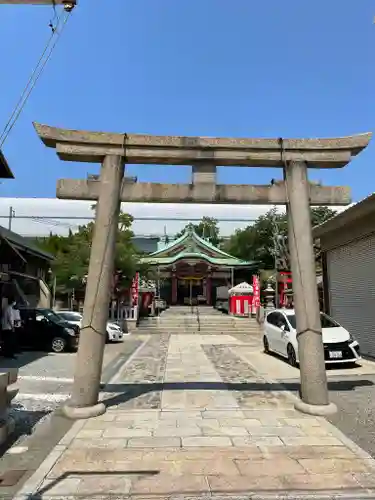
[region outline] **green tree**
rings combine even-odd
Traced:
[[[225,243],[225,251],[241,259],[258,261],[264,269],[274,269],[275,265],[275,260],[276,248],[279,243],[282,247],[282,243],[287,239],[288,229],[287,217],[285,213],[279,213],[273,208],[264,215],[258,217],[254,224],[243,229],[236,231]],[[337,213],[328,207],[311,207],[311,214],[312,226],[323,223]],[[319,247],[316,245],[316,256],[318,257],[320,253]]]
[[[178,233],[176,234],[176,238],[182,236],[190,225],[192,225],[197,235],[209,241],[213,246],[219,246],[221,242],[220,236],[220,232],[218,222],[215,218],[204,216],[201,221],[197,224],[190,224],[188,225]]]
[[[56,277],[57,293],[66,294],[74,288],[77,291],[84,290],[88,270],[91,246],[94,228],[94,221],[87,224],[79,227],[76,233],[70,232],[67,237],[51,235],[47,238],[37,239],[37,244],[47,251],[53,254],[55,257],[52,267],[53,272]],[[119,286],[124,287],[128,286],[136,271],[139,271],[141,267],[138,255],[132,241],[133,234],[132,229],[133,218],[130,214],[120,213],[119,220],[119,227],[116,244],[115,265],[115,271],[121,277]],[[145,274],[148,269],[142,269]]]

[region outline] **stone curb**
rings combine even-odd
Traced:
[[[22,486],[12,499],[15,500],[32,500],[36,492],[40,487],[45,479],[56,463],[71,444],[77,435],[84,426],[87,420],[79,420],[74,423],[70,429],[54,448],[34,473]],[[147,343],[151,339],[147,339],[140,344],[126,361],[123,366],[124,367],[130,362]],[[114,382],[119,378],[119,374],[117,372],[105,385],[102,390],[104,393],[106,387]],[[69,500],[70,496],[64,496],[65,500]]]

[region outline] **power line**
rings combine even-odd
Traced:
[[[52,27],[52,33],[38,61],[36,66],[31,75],[19,99],[0,136],[0,149],[1,149],[23,110],[31,94],[51,57],[54,50],[62,34],[70,15],[71,11],[65,11],[65,15],[58,16],[56,26]]]
[[[80,220],[85,221],[89,220],[93,220],[96,218],[93,216],[53,216],[52,218],[49,216],[41,216],[37,215],[33,216],[27,215],[14,215],[12,219],[28,219],[49,220]],[[132,219],[135,221],[166,221],[189,222],[201,222],[203,218],[179,217],[136,217],[136,216]],[[258,219],[250,218],[215,218],[216,221],[221,222],[254,222]],[[9,215],[0,215],[0,219],[9,218]]]

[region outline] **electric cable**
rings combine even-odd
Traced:
[[[60,15],[57,19],[56,25],[51,34],[34,70],[31,75],[19,99],[0,136],[0,151],[24,108],[31,94],[43,72],[63,32],[71,13],[65,11],[65,16]],[[61,24],[61,30],[59,28]]]
[[[45,47],[38,61],[36,66],[32,72],[28,81],[13,111],[6,124],[0,137],[0,143],[3,137],[13,118],[17,111],[17,110],[25,96],[28,89],[31,84],[36,73],[44,57],[48,50],[48,48],[55,35],[55,32],[60,22],[61,16],[58,16],[56,24],[54,29],[52,28],[51,35],[47,42]],[[50,28],[52,23],[50,22]]]

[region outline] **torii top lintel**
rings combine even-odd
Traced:
[[[340,168],[346,165],[369,144],[372,134],[368,133],[338,138],[308,139],[219,138],[172,136],[160,136],[137,134],[95,132],[64,129],[33,123],[38,135],[46,146],[56,148],[57,153],[62,160],[88,162],[94,163],[101,162],[105,155],[122,155],[129,164],[153,164],[190,165],[202,163],[208,163],[219,166],[283,167],[285,161],[303,161],[313,168]]]

